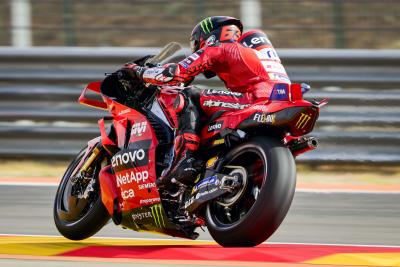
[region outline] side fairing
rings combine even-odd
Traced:
[[[157,178],[156,171],[156,149],[158,142],[153,128],[146,116],[135,110],[126,107],[122,110],[117,106],[118,115],[114,118],[114,126],[120,150],[111,159],[111,166],[113,174],[115,178],[115,187],[118,197],[119,210],[122,216],[122,220],[121,225],[136,231],[153,231],[178,236],[184,236],[169,220],[162,205],[159,193],[155,183]]]
[[[257,129],[261,130],[265,129],[266,131],[269,129],[283,133],[288,132],[295,136],[301,136],[311,132],[318,117],[319,113],[319,109],[307,101],[300,100],[291,102],[281,101],[273,101],[256,103],[243,110],[225,113],[220,117],[211,122],[202,129],[202,144],[207,145],[216,146],[224,143],[221,134],[228,129],[240,129],[252,132]]]

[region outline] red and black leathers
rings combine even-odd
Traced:
[[[178,114],[180,133],[177,138],[176,142],[185,140],[184,134],[191,134],[191,139],[194,139],[198,131],[199,118],[196,106],[200,108],[206,115],[210,116],[218,111],[242,109],[259,99],[268,99],[275,83],[291,83],[275,51],[265,34],[260,31],[251,31],[235,42],[224,43],[216,42],[204,47],[178,63],[168,64],[162,67],[146,68],[136,67],[136,74],[140,76],[144,82],[157,85],[180,85],[192,80],[196,75],[206,72],[215,73],[225,84],[230,91],[210,89],[203,90],[200,94],[196,93],[190,93],[190,89],[182,90],[175,106]],[[179,164],[173,168],[168,180],[175,178],[180,182],[180,167],[191,166],[193,150],[187,147],[181,152],[182,158],[176,160]],[[186,182],[188,177],[184,176],[182,180]]]
[[[220,90],[205,90],[200,99],[202,109],[208,116],[219,110],[240,109],[260,98],[268,98],[275,83],[290,83],[286,73],[273,47],[269,46],[266,51],[259,51],[245,46],[237,42],[233,43],[219,43],[204,47],[180,62],[176,64],[171,64],[161,67],[147,69],[142,71],[142,77],[145,82],[158,85],[177,85],[189,81],[195,76],[202,72],[209,71],[214,73],[223,80],[226,86],[232,93]]]

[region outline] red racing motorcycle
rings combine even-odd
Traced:
[[[312,130],[319,115],[319,110],[327,101],[307,101],[302,98],[302,86],[298,84],[277,84],[268,101],[257,102],[238,111],[229,111],[207,118],[201,132],[201,145],[197,155],[199,159],[199,174],[192,188],[181,186],[174,192],[158,189],[155,182],[171,165],[174,159],[173,143],[177,124],[177,117],[172,106],[180,87],[163,87],[149,86],[134,80],[129,84],[121,83],[116,73],[111,73],[101,82],[90,83],[83,91],[79,99],[81,104],[108,110],[111,116],[99,119],[100,136],[90,141],[68,167],[59,185],[54,204],[54,219],[59,232],[68,239],[77,240],[88,238],[100,230],[111,218],[115,224],[137,231],[157,232],[172,236],[193,239],[197,238],[196,228],[206,226],[216,242],[223,246],[254,246],[263,242],[273,234],[287,214],[295,192],[296,178],[295,156],[316,148],[318,143],[314,137],[304,137]],[[136,60],[137,64],[151,66],[166,62],[180,48],[175,44],[169,44],[159,55]],[[88,96],[88,90],[101,95],[101,100]]]

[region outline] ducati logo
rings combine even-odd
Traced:
[[[141,136],[146,130],[147,126],[147,122],[145,121],[143,122],[141,122],[133,124],[132,129],[131,135]]]
[[[311,118],[311,116],[304,113],[301,113],[301,115],[297,122],[295,126],[296,126],[297,129],[303,129],[307,124]]]

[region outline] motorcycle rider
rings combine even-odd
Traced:
[[[155,85],[180,85],[191,81],[196,75],[203,73],[208,78],[217,75],[225,84],[229,91],[211,89],[199,90],[191,87],[187,87],[180,91],[174,105],[178,118],[178,134],[175,140],[174,150],[176,157],[168,173],[157,181],[159,186],[169,187],[173,182],[188,185],[194,182],[197,170],[193,166],[195,159],[194,155],[199,146],[200,139],[198,135],[199,129],[199,113],[202,112],[209,116],[218,112],[242,109],[256,101],[268,99],[275,84],[280,83],[290,84],[290,81],[270,41],[262,31],[254,30],[242,35],[243,27],[241,21],[233,17],[221,16],[213,16],[203,20],[194,27],[190,39],[190,46],[193,54],[178,63],[172,63],[159,67],[148,68],[129,63],[124,66],[123,70],[147,83]]]

